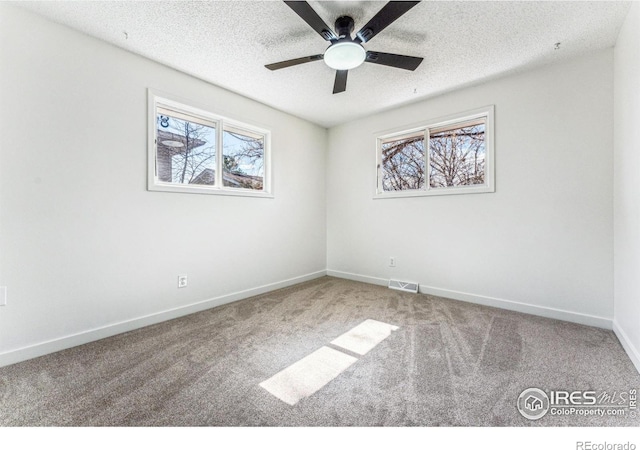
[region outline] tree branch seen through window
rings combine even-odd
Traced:
[[[485,169],[485,123],[462,128],[454,128],[429,135],[429,157],[430,171],[429,184],[431,188],[475,185],[484,183]]]
[[[395,138],[383,140],[380,147],[382,186],[383,191],[424,190],[427,183],[426,167],[428,162],[428,185],[430,189],[464,186],[481,185],[485,183],[485,166],[486,154],[485,137],[486,121],[484,119],[437,129],[426,129],[420,132],[414,132]],[[424,142],[428,142],[428,153],[427,155]]]
[[[271,131],[266,129],[215,114],[204,107],[186,104],[179,100],[158,96],[149,90],[148,190],[158,191],[258,197],[271,197],[270,142]]]

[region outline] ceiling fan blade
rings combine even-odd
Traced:
[[[322,54],[317,54],[319,55],[315,55],[289,60],[276,63],[265,65],[266,68],[270,70],[276,70],[297,65],[320,60],[324,59]]]
[[[336,73],[335,81],[334,83],[333,94],[344,92],[346,90],[346,86],[348,70],[337,70]]]
[[[364,43],[369,41],[384,29],[409,10],[419,3],[419,1],[390,1],[358,32],[355,40]]]
[[[328,41],[337,40],[337,37],[332,30],[306,1],[285,1],[286,4],[295,12],[323,38]]]
[[[413,71],[418,67],[423,60],[423,58],[395,54],[367,51],[365,62],[373,63],[409,70]]]

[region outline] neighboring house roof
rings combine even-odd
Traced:
[[[192,180],[190,184],[209,185],[213,185],[215,181],[215,170],[207,168],[205,169]]]
[[[242,188],[257,189],[262,189],[263,185],[263,177],[223,171],[223,181],[226,186],[230,186]],[[210,185],[214,184],[215,178],[215,170],[208,168],[206,168],[193,179],[190,184]]]

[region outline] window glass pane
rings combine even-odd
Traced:
[[[482,119],[473,123],[457,124],[445,129],[431,130],[429,142],[429,161],[430,165],[429,180],[429,188],[439,188],[485,184],[485,120]]]
[[[265,140],[264,135],[247,130],[245,130],[225,125],[223,137],[223,184],[227,187],[240,188],[258,190],[263,190],[264,180],[264,146]]]
[[[215,152],[216,134],[215,123],[187,114],[164,108],[158,107],[156,121],[157,125],[156,166],[158,181],[176,184],[215,185],[216,160]]]
[[[420,132],[398,138],[383,141],[381,146],[382,166],[382,187],[384,191],[418,190],[424,188],[425,182],[425,150],[424,133]]]

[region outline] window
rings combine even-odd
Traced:
[[[149,92],[149,161],[148,190],[254,196],[270,196],[269,175],[269,151],[270,135],[269,131],[219,116],[205,110],[186,105],[170,99],[157,96]]]
[[[397,131],[378,136],[377,141],[377,179],[376,198],[490,192],[494,192],[493,106],[435,121],[431,124],[414,127],[409,130]]]

